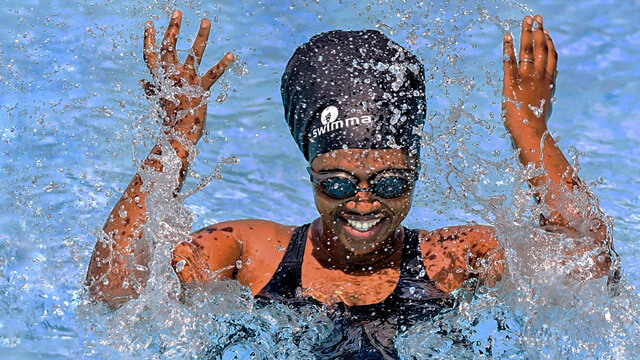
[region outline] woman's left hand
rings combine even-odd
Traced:
[[[533,18],[526,16],[523,20],[522,25],[519,64],[515,56],[513,38],[510,34],[505,35],[503,45],[504,52],[503,59],[503,67],[504,73],[502,106],[504,123],[512,136],[516,136],[524,127],[539,132],[544,132],[546,128],[546,122],[551,114],[552,108],[551,99],[555,91],[555,83],[557,60],[557,53],[548,31],[544,29],[542,16],[537,15]]]

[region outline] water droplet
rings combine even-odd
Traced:
[[[175,270],[177,274],[178,273],[181,272],[184,268],[186,264],[186,262],[183,258],[183,260],[178,261],[175,266]]]

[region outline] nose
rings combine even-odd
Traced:
[[[349,201],[345,205],[347,209],[353,212],[361,214],[366,214],[371,213],[376,211],[382,206],[378,199],[374,199],[370,193],[361,191],[359,192]]]

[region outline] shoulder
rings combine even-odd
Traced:
[[[486,253],[500,245],[495,236],[495,228],[485,225],[459,225],[446,227],[430,231],[424,230],[417,230],[420,238],[423,254],[428,250],[433,248],[466,250],[478,255]]]
[[[496,257],[500,257],[502,249],[495,237],[495,229],[489,226],[477,225],[460,225],[447,227],[431,231],[417,230],[418,232],[423,259],[429,278],[434,281],[439,288],[448,292],[452,291],[462,286],[463,282],[471,277],[484,277],[479,269],[484,259]]]
[[[222,222],[202,228],[192,235],[195,236],[210,234],[228,235],[238,239],[247,240],[274,237],[279,237],[283,235],[291,234],[295,230],[296,226],[284,225],[269,220],[253,219],[245,219],[243,220],[234,220]]]
[[[205,227],[195,232],[191,235],[192,239],[204,246],[208,244],[212,245],[219,249],[221,246],[234,247],[238,247],[243,255],[250,251],[253,252],[287,245],[288,241],[296,226],[284,225],[272,221],[256,219],[246,219],[244,220],[232,220],[219,223]]]

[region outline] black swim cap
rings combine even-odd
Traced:
[[[401,148],[417,158],[420,150],[420,133],[425,122],[426,106],[424,68],[415,56],[377,30],[351,31],[334,30],[317,35],[297,48],[288,63],[282,77],[281,90],[286,121],[297,144],[307,160],[311,161],[319,154],[342,148],[378,149]]]

